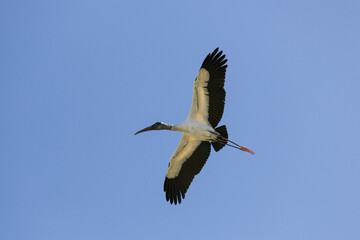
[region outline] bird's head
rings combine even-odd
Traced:
[[[154,130],[165,130],[163,129],[171,130],[172,125],[161,122],[158,122],[154,123],[154,124],[147,127],[135,133],[136,136],[138,133]]]

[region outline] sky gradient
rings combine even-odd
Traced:
[[[5,1],[0,3],[0,193],[0,239],[12,240],[131,239],[328,239],[359,239],[360,231],[360,16],[360,1],[152,1]],[[217,47],[224,51],[228,59],[225,88],[227,92],[225,110],[221,124],[227,124],[230,139],[255,151],[255,156],[230,148],[225,148],[218,153],[212,152],[201,173],[195,177],[181,205],[174,206],[165,201],[163,186],[169,159],[180,141],[181,133],[167,131],[151,132],[134,136],[135,132],[157,121],[175,124],[185,120],[190,109],[193,82],[205,56]]]

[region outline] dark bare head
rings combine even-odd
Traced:
[[[156,122],[156,123],[137,132],[134,134],[137,135],[138,133],[154,130],[171,130],[172,126],[172,125],[161,122]]]

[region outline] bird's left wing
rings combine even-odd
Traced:
[[[185,194],[191,183],[195,175],[197,175],[201,170],[209,156],[211,150],[209,142],[196,140],[195,138],[191,137],[186,134],[183,134],[180,142],[176,150],[172,156],[169,165],[164,184],[164,191],[166,194],[166,200],[176,204],[181,203],[181,199],[185,198]]]
[[[227,61],[225,54],[224,55],[222,51],[218,52],[218,47],[212,53],[207,55],[202,64],[197,77],[194,83],[193,88],[193,96],[192,103],[190,111],[188,118],[193,119],[206,124],[208,121],[214,129],[217,126],[221,119],[224,111],[225,97],[226,94],[224,88],[225,76],[227,65],[225,65]]]

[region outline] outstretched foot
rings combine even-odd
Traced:
[[[252,154],[255,154],[253,151],[245,147],[241,146],[240,145],[240,150],[248,152]]]

